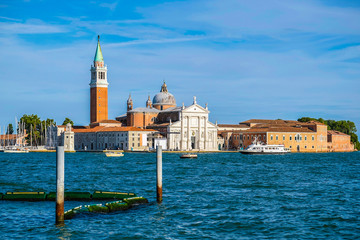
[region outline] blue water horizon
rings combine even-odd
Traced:
[[[96,190],[130,192],[148,198],[149,204],[138,206],[129,210],[107,214],[80,215],[71,220],[66,220],[64,227],[55,226],[55,202],[26,202],[0,201],[0,237],[6,239],[23,238],[54,239],[201,239],[360,239],[360,152],[346,153],[300,153],[284,155],[246,156],[239,153],[207,153],[199,154],[197,159],[179,159],[180,154],[170,153],[163,153],[163,203],[156,204],[156,153],[127,153],[121,158],[108,158],[102,153],[65,153],[65,191],[83,191],[92,192]],[[0,193],[11,191],[56,191],[56,153],[42,153],[12,154],[0,153]],[[68,201],[64,203],[66,210],[87,202]]]

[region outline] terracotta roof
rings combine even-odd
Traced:
[[[11,140],[16,139],[16,134],[9,134],[7,135],[0,135],[0,139],[4,139],[5,140],[10,139]]]
[[[339,131],[332,130],[328,130],[328,135],[340,135],[351,136],[349,135]]]
[[[297,127],[285,126],[283,127],[265,127],[259,128],[255,127],[247,130],[243,130],[243,132],[249,133],[254,132],[315,132],[310,129],[305,127]]]
[[[134,127],[113,127],[101,126],[97,126],[93,128],[81,129],[74,129],[72,130],[76,133],[95,132],[117,132],[134,131],[142,131],[146,132],[155,131],[157,130],[149,129],[142,129]]]
[[[218,127],[226,127],[241,128],[248,128],[250,127],[246,124],[218,124]]]
[[[115,120],[103,120],[101,121],[92,123],[92,124],[101,123],[119,123],[120,125],[120,122]]]
[[[272,124],[278,124],[295,123],[299,121],[291,120],[283,120],[279,119],[277,120],[261,119],[252,119],[245,121],[240,123],[240,124],[243,123],[256,123],[261,124],[259,123]]]

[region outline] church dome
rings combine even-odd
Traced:
[[[153,106],[157,106],[167,105],[176,106],[176,102],[175,98],[172,94],[168,92],[167,87],[165,83],[165,81],[161,88],[161,91],[154,96],[153,101]]]

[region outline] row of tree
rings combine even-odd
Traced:
[[[298,121],[302,122],[317,121],[327,125],[328,126],[328,130],[333,130],[342,132],[351,136],[351,141],[355,146],[356,149],[360,150],[360,145],[358,137],[356,133],[357,131],[356,127],[354,122],[347,120],[342,120],[338,121],[332,120],[326,120],[322,118],[317,118],[319,119],[307,117],[303,117],[298,119]]]
[[[22,130],[26,130],[27,135],[28,134],[26,138],[29,145],[37,146],[38,145],[42,145],[46,144],[45,139],[46,132],[49,126],[53,126],[57,123],[52,119],[47,118],[46,120],[41,120],[41,119],[38,115],[34,114],[29,115],[25,114],[20,118],[19,125],[18,127],[17,125],[17,131],[19,134],[19,128],[20,126]],[[6,134],[12,134],[14,133],[14,129],[12,124],[9,124],[7,128]],[[67,125],[65,124],[69,123],[73,126],[74,124],[72,120],[66,117],[62,125]]]

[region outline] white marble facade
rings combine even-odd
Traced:
[[[168,146],[170,150],[179,150],[186,151],[190,150],[209,151],[217,151],[217,126],[209,121],[209,111],[206,107],[204,108],[196,103],[196,99],[194,96],[194,101],[193,105],[187,107],[183,107],[179,112],[179,119],[181,120],[169,124],[167,131],[168,133]]]

